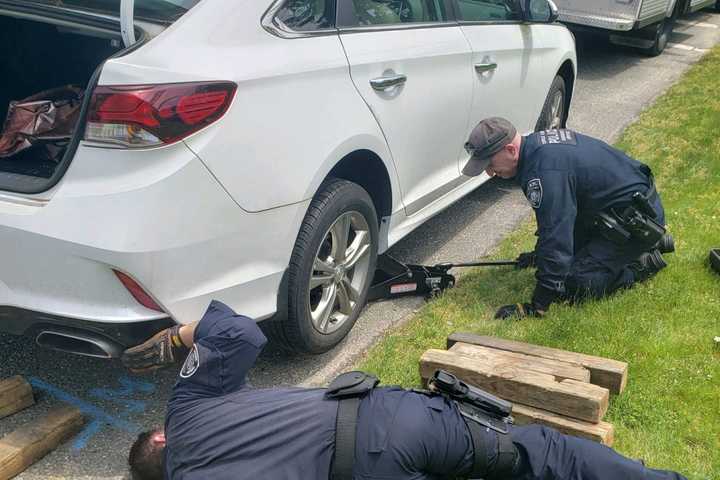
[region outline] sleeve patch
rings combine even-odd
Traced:
[[[541,206],[543,194],[542,184],[540,179],[536,178],[528,181],[525,191],[526,196],[532,207],[532,208],[537,209]]]
[[[573,131],[565,129],[554,129],[552,130],[547,130],[539,132],[539,140],[542,145],[553,144],[560,144],[577,145],[577,141]]]
[[[192,349],[188,355],[184,363],[180,372],[180,378],[188,378],[192,376],[198,369],[200,365],[199,351],[198,350],[197,345],[193,345]]]

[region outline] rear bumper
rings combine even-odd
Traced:
[[[0,195],[0,320],[0,331],[26,334],[45,322],[93,331],[126,345],[144,339],[169,321],[188,323],[201,317],[210,301],[217,298],[243,314],[261,320],[277,311],[279,289],[307,203],[303,202],[259,213],[247,213],[238,206],[188,147],[183,142],[166,147],[141,151],[102,149],[82,144],[61,183],[44,198],[21,199]],[[143,307],[124,287],[112,270],[129,274],[164,309],[163,313]]]
[[[48,330],[84,334],[89,334],[102,337],[123,347],[128,347],[140,344],[156,333],[175,324],[169,317],[153,320],[125,323],[109,323],[81,320],[33,311],[15,307],[0,307],[0,328],[3,332],[15,335],[35,338],[40,332]]]

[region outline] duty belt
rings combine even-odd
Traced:
[[[352,473],[354,461],[357,420],[359,407],[362,397],[376,387],[379,381],[375,376],[359,371],[343,373],[330,383],[325,398],[338,400],[338,407],[336,423],[335,449],[330,478],[332,480],[352,480]]]

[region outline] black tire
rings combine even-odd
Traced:
[[[654,27],[652,39],[653,41],[653,45],[645,50],[645,53],[649,56],[653,57],[658,56],[663,53],[668,43],[675,24],[675,16],[667,18]]]
[[[342,179],[330,179],[324,183],[313,199],[303,221],[293,250],[288,270],[288,309],[287,316],[274,322],[273,335],[284,347],[293,351],[308,353],[321,353],[329,350],[340,342],[352,328],[366,302],[367,294],[375,269],[377,257],[378,235],[378,219],[372,200],[367,192],[357,184]],[[310,282],[315,270],[315,260],[329,240],[330,230],[341,218],[348,215],[359,220],[360,216],[366,220],[370,239],[368,271],[361,288],[356,289],[358,294],[351,314],[345,318],[337,329],[329,333],[322,333],[313,322],[311,314],[313,293],[318,290],[310,290]],[[350,235],[354,235],[352,229]]]
[[[554,79],[544,103],[540,116],[535,127],[535,131],[540,131],[555,128],[564,128],[567,118],[567,93],[565,81],[559,74]]]
[[[715,5],[715,11],[720,12],[720,0],[717,0],[716,4]]]

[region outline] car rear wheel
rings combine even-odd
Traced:
[[[371,198],[361,186],[345,180],[333,179],[324,184],[314,198],[303,221],[292,255],[288,272],[288,316],[281,322],[279,334],[285,346],[297,351],[319,353],[326,351],[338,344],[351,329],[365,304],[368,290],[374,274],[377,257],[378,233],[377,215]]]
[[[566,117],[566,88],[565,81],[561,76],[557,75],[551,85],[548,95],[545,100],[541,114],[536,124],[535,131],[539,131],[551,129],[564,128]]]

